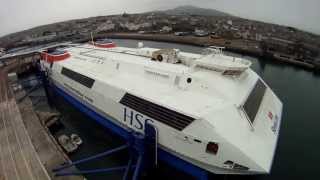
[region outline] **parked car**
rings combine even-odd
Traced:
[[[186,36],[191,34],[188,32],[175,32],[174,34],[177,36]]]
[[[209,35],[209,33],[207,32],[195,32],[194,35],[198,37],[205,37]]]
[[[204,37],[209,35],[209,32],[205,30],[201,29],[195,29],[194,34],[194,36],[200,37]]]

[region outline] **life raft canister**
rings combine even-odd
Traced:
[[[52,63],[57,61],[61,61],[66,59],[70,57],[70,55],[67,51],[63,50],[59,50],[56,49],[52,50],[46,50],[42,52],[41,53],[41,59],[47,61],[48,63]]]
[[[92,42],[89,43],[95,46],[95,47],[104,48],[112,48],[116,47],[116,44],[112,41],[108,39],[100,39],[96,40],[96,41],[92,43]]]

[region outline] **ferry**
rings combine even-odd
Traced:
[[[184,52],[178,49],[160,49],[145,47],[140,42],[136,48],[109,46],[97,46],[98,43],[74,44],[59,50],[42,52],[41,68],[48,72],[49,79],[57,91],[91,116],[96,116],[96,120],[104,126],[112,129],[116,132],[129,131],[144,132],[145,123],[149,123],[158,129],[158,147],[161,152],[201,169],[217,174],[265,174],[270,172],[278,140],[283,104],[267,84],[250,68],[251,62],[242,58],[225,55],[222,47],[212,47],[205,49],[204,53],[198,54]],[[172,160],[168,163],[176,163]]]

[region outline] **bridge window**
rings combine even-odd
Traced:
[[[255,85],[254,89],[253,89],[245,103],[244,106],[243,105],[245,111],[251,122],[252,123],[254,122],[256,115],[259,109],[265,93],[266,89],[266,87],[264,83],[259,79]]]
[[[67,68],[63,67],[61,73],[62,74],[67,77],[85,86],[89,88],[93,88],[92,87],[95,81],[94,79],[88,77],[71,70]]]

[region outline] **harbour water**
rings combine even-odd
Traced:
[[[252,68],[265,80],[282,101],[284,105],[280,136],[272,170],[270,175],[249,176],[210,176],[211,179],[297,179],[309,179],[314,178],[319,167],[320,157],[320,130],[320,75],[290,65],[273,63],[267,60],[245,57],[253,62]],[[121,139],[114,136],[84,115],[72,107],[60,98],[56,98],[56,105],[63,115],[63,123],[65,128],[56,133],[76,133],[80,135],[84,142],[79,151],[71,155],[72,160],[80,159],[122,144]],[[104,168],[116,165],[125,165],[128,154],[124,152],[111,157],[90,163],[79,167],[80,169],[97,168]],[[147,179],[163,179],[167,178],[172,179],[191,179],[191,177],[176,171],[160,163],[160,169],[153,174],[145,177]],[[200,53],[204,48],[185,45],[147,41],[143,41],[145,46],[159,48],[176,48],[184,51]],[[122,172],[117,173],[103,174],[86,176],[89,179],[121,179]],[[119,46],[136,47],[139,41],[135,40],[114,40]]]

